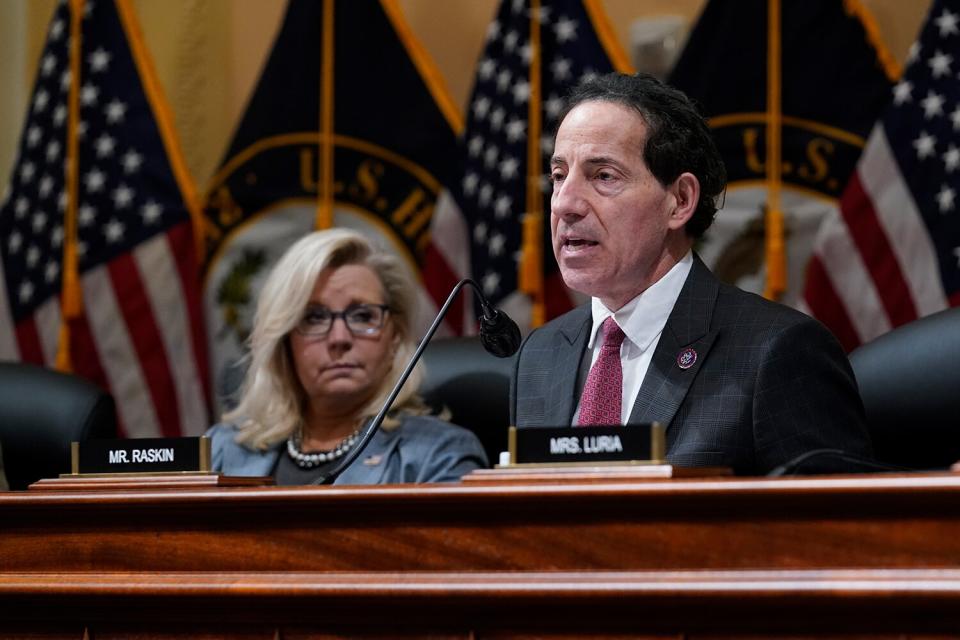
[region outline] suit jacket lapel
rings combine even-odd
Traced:
[[[589,335],[589,330],[592,320],[590,305],[583,305],[563,318],[562,323],[558,328],[561,336],[559,340],[560,348],[556,351],[552,365],[548,370],[555,373],[555,384],[550,386],[546,399],[544,426],[563,426],[571,423],[578,398],[576,386],[583,354]]]
[[[694,263],[662,333],[629,419],[630,423],[657,422],[669,425],[686,395],[693,381],[706,358],[717,335],[717,331],[710,331],[710,324],[719,289],[719,282],[695,253]],[[680,368],[678,358],[685,348],[693,349],[697,360],[687,369]]]

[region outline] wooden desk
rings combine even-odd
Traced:
[[[694,479],[565,485],[225,488],[0,494],[0,637],[46,638],[172,638],[177,637],[285,639],[331,637],[576,637],[604,632],[607,637],[765,638],[776,636],[939,637],[960,631],[960,476],[939,475],[830,477],[797,479]]]

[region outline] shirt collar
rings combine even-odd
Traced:
[[[628,339],[643,353],[660,334],[664,328],[693,264],[692,251],[688,251],[683,258],[656,282],[615,312],[610,311],[596,296],[591,299],[592,325],[588,344],[588,348],[593,348],[600,327],[607,318],[612,315]]]

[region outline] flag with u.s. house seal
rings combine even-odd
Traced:
[[[209,187],[206,206],[207,267],[204,290],[216,394],[221,409],[225,394],[234,391],[242,373],[237,366],[250,331],[257,294],[272,265],[294,241],[318,227],[350,227],[370,235],[378,245],[399,255],[420,286],[417,325],[425,328],[456,281],[469,272],[468,237],[460,213],[444,188],[458,175],[457,135],[462,128],[459,114],[439,80],[439,74],[406,25],[395,0],[358,0],[349,2],[292,0],[268,61],[222,165]],[[470,321],[463,301],[447,317],[446,331],[459,334]]]
[[[668,81],[698,102],[708,119],[727,169],[729,181],[724,206],[696,249],[721,279],[760,293],[768,283],[765,244],[768,221],[764,213],[772,203],[771,189],[778,188],[783,224],[787,287],[780,300],[800,308],[804,275],[821,222],[837,208],[837,202],[861,154],[870,129],[891,96],[892,81],[900,71],[880,40],[878,29],[859,0],[710,0],[706,5]],[[775,169],[779,187],[770,186]]]

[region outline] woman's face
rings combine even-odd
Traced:
[[[358,410],[373,397],[391,368],[398,337],[391,315],[387,313],[380,330],[368,335],[350,329],[342,316],[335,317],[328,333],[324,335],[306,335],[299,328],[290,333],[290,346],[296,373],[313,409],[336,415],[346,415]],[[300,327],[316,326],[327,313],[353,309],[354,321],[364,319],[364,309],[355,305],[382,305],[386,303],[384,291],[378,276],[371,268],[363,265],[346,265],[338,268],[325,270],[317,279]]]

